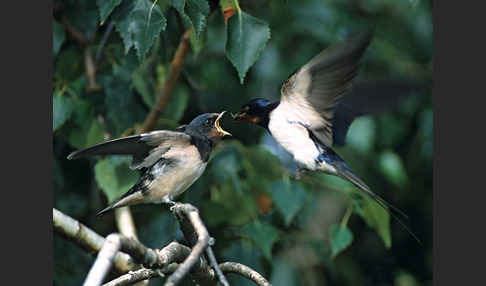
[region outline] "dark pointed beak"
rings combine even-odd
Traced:
[[[232,118],[235,120],[243,120],[248,118],[248,115],[244,112],[238,112],[235,114],[231,114]]]

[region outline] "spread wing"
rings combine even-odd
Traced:
[[[336,108],[341,98],[350,93],[352,82],[356,75],[360,60],[371,39],[371,32],[365,32],[356,37],[347,40],[338,44],[328,47],[289,77],[283,85],[281,89],[281,103],[286,104],[291,106],[290,110],[296,113],[299,118],[315,135],[322,142],[328,146],[332,146],[334,142],[334,120]]]
[[[158,161],[171,147],[175,145],[179,146],[190,145],[191,139],[190,135],[180,132],[174,131],[160,130],[147,133],[125,137],[108,141],[71,153],[68,157],[69,160],[96,155],[132,155],[131,169],[138,169],[150,167]]]

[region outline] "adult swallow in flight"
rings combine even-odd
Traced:
[[[162,130],[120,138],[101,143],[88,148],[71,153],[67,159],[75,159],[95,155],[132,155],[131,169],[141,170],[142,174],[138,181],[123,195],[96,215],[100,215],[114,208],[144,203],[166,203],[173,204],[172,200],[186,190],[201,176],[205,169],[212,150],[224,135],[232,135],[221,128],[219,121],[225,112],[219,113],[207,113],[198,116],[187,125],[183,125],[174,131]]]
[[[337,153],[330,148],[334,145],[343,145],[346,133],[353,119],[359,114],[348,104],[350,96],[352,84],[357,72],[360,60],[371,40],[371,32],[366,32],[355,37],[328,47],[291,75],[282,85],[280,101],[272,102],[263,98],[256,98],[243,105],[240,111],[232,117],[237,120],[245,120],[266,128],[281,146],[291,154],[299,167],[298,173],[305,171],[318,171],[338,176],[352,183],[361,190],[368,194],[386,210],[392,209],[406,217],[401,211],[389,204],[383,199],[372,191],[351,169]],[[411,235],[418,240],[414,234],[394,215],[390,212]]]

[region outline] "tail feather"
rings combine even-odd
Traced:
[[[111,205],[103,209],[96,214],[96,216],[100,217],[101,216],[107,212],[115,208],[112,203]]]
[[[345,168],[336,168],[338,172],[338,176],[342,177],[342,178],[351,182],[357,187],[366,193],[378,203],[383,209],[387,210],[390,215],[415,239],[421,246],[423,244],[420,240],[410,229],[394,212],[398,213],[405,218],[408,219],[408,216],[402,211],[396,207],[387,202],[381,197],[375,193],[371,191],[371,189],[360,179],[346,166]]]
[[[131,188],[131,189],[121,196],[114,201],[108,206],[97,213],[96,216],[100,216],[113,209],[125,206],[129,204],[130,203],[125,200],[124,199],[128,197],[137,191],[136,188],[137,185]]]

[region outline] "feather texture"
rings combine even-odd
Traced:
[[[301,116],[302,122],[311,129],[322,142],[328,146],[333,146],[333,135],[334,131],[333,124],[335,109],[340,99],[349,93],[352,86],[352,82],[355,77],[361,57],[369,44],[371,39],[371,33],[367,32],[356,37],[330,47],[324,50],[288,78],[281,88],[281,104],[287,104],[293,107],[294,112],[304,114],[305,116]]]

